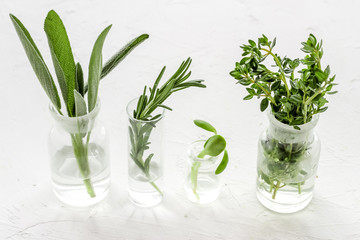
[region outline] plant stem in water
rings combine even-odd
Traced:
[[[150,173],[146,172],[143,170],[143,171],[148,179],[149,179],[149,182],[160,194],[161,195],[163,196],[163,193],[160,189],[155,183],[154,181],[150,181],[151,177],[150,178]]]
[[[277,192],[280,187],[281,182],[279,181],[277,181],[277,185],[276,183],[272,197],[272,199],[275,199]]]
[[[84,144],[82,138],[83,138],[81,133],[71,134],[72,142],[74,153],[79,169],[81,175],[83,179],[83,182],[85,186],[90,197],[92,198],[96,197],[92,184],[90,177],[89,179],[90,172],[88,160],[88,145],[90,137],[91,132],[90,131],[87,135],[87,139],[85,143]]]

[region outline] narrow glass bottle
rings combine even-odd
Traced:
[[[133,112],[136,108],[138,100],[137,98],[129,102],[127,110],[129,124],[128,129],[128,192],[130,201],[138,206],[145,207],[150,207],[156,205],[162,201],[163,193],[163,133],[162,129],[164,114],[164,109],[153,115],[155,116],[159,114],[161,115],[154,120],[138,120],[133,117]]]

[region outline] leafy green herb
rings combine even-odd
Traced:
[[[148,157],[144,158],[144,152],[150,148],[150,138],[152,130],[156,127],[156,125],[161,119],[161,114],[153,115],[154,111],[160,107],[170,110],[172,109],[162,103],[173,93],[190,87],[196,87],[205,88],[206,86],[202,84],[203,80],[188,80],[191,74],[188,70],[191,63],[191,58],[189,58],[183,62],[175,73],[160,87],[159,86],[160,81],[165,71],[165,67],[164,66],[154,83],[153,87],[151,88],[144,87],[143,94],[139,97],[136,108],[133,113],[133,118],[129,118],[130,124],[129,129],[130,142],[131,144],[130,155],[135,164],[137,165],[149,180],[150,184],[162,195],[162,192],[151,178],[150,174],[151,168],[151,160],[155,157],[153,153],[149,154]],[[149,93],[146,92],[148,88]]]
[[[204,149],[198,154],[197,158],[203,158],[207,155],[210,156],[215,157],[219,155],[224,152],[223,158],[215,171],[216,176],[217,175],[223,172],[227,165],[229,160],[228,155],[226,148],[226,141],[222,136],[217,134],[217,130],[209,123],[205,121],[201,120],[194,120],[194,124],[199,127],[207,131],[214,133],[214,135],[207,139],[204,144]],[[190,175],[194,193],[199,200],[199,198],[197,191],[196,193],[197,185],[198,172],[201,165],[201,161],[194,161],[193,166],[192,164]]]
[[[102,67],[102,49],[106,36],[110,29],[111,25],[106,28],[99,36],[96,41],[90,59],[89,67],[88,86],[84,82],[83,72],[80,63],[75,63],[69,39],[64,25],[58,14],[51,9],[46,17],[44,25],[44,31],[46,33],[55,71],[66,108],[69,117],[77,117],[85,115],[93,110],[96,104],[100,79],[104,77],[112,71],[117,65],[121,61],[137,46],[149,37],[146,33],[131,41],[119,51]],[[62,115],[61,104],[57,88],[45,62],[31,36],[25,27],[18,18],[11,14],[10,17],[32,67],[42,86],[57,111]],[[80,131],[82,125],[88,123],[78,122],[79,133],[71,134],[72,144],[79,168],[81,174],[88,192],[91,197],[96,197],[90,179],[90,171],[88,163],[88,147],[91,131],[86,134]],[[84,97],[88,91],[88,111],[87,113]]]
[[[264,35],[258,39],[257,45],[254,40],[249,40],[249,44],[245,44],[240,47],[243,49],[242,59],[236,63],[235,69],[229,73],[242,85],[247,87],[248,95],[244,97],[244,100],[248,100],[254,97],[263,98],[260,104],[260,110],[264,111],[270,104],[272,112],[277,119],[284,123],[295,127],[311,121],[313,115],[323,112],[327,109],[324,105],[328,102],[324,95],[328,94],[332,94],[337,92],[331,92],[334,85],[335,76],[330,77],[330,67],[328,66],[323,70],[320,62],[323,55],[322,41],[318,42],[314,35],[310,34],[306,42],[302,43],[303,47],[301,50],[308,54],[302,59],[291,59],[287,57],[282,58],[273,51],[276,43],[276,37],[272,42]],[[274,61],[276,69],[265,67],[265,60],[270,56]],[[295,71],[302,62],[305,67],[298,71],[300,74],[299,78],[295,76]]]
[[[219,155],[223,152],[225,153],[221,162],[216,170],[216,174],[219,174],[224,171],[227,165],[228,161],[228,154],[226,150],[226,142],[224,138],[220,135],[218,135],[216,129],[209,123],[205,121],[201,120],[194,120],[194,124],[199,127],[203,129],[214,133],[215,135],[212,136],[208,139],[207,140],[204,145],[204,149],[198,154],[198,158],[202,158],[206,156],[207,155],[212,156],[214,157]]]
[[[321,61],[323,54],[322,41],[318,42],[313,34],[310,34],[306,42],[302,42],[302,51],[307,54],[303,59],[291,59],[287,57],[282,58],[273,51],[276,43],[276,37],[272,42],[264,35],[258,39],[257,43],[250,39],[248,43],[241,46],[243,50],[242,59],[236,63],[235,69],[229,73],[242,85],[246,87],[247,95],[243,100],[249,100],[256,96],[258,98],[262,98],[260,105],[260,110],[263,111],[270,105],[272,113],[276,119],[285,124],[292,126],[297,130],[301,130],[301,125],[310,122],[315,114],[321,113],[328,109],[324,106],[328,102],[325,95],[337,93],[333,89],[335,76],[330,77],[330,67],[322,68]],[[304,159],[304,155],[308,147],[309,142],[293,143],[285,143],[275,139],[268,139],[261,142],[266,160],[269,173],[259,172],[259,177],[266,183],[270,185],[269,189],[274,200],[279,189],[287,185],[282,183],[289,179],[294,179],[298,176],[307,174],[301,167],[300,162]],[[270,56],[276,65],[270,68],[265,65],[265,60]],[[294,183],[301,194],[301,186],[304,182],[300,183]],[[302,64],[303,68],[297,71],[300,76],[296,76],[296,69]]]

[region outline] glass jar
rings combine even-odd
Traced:
[[[260,202],[266,207],[276,212],[285,213],[289,213],[298,211],[306,207],[310,202],[312,198],[314,185],[320,154],[320,142],[313,130],[318,121],[318,115],[314,115],[310,122],[299,126],[300,130],[296,129],[292,126],[282,123],[275,118],[273,114],[269,110],[268,115],[270,125],[261,135],[259,140],[257,170],[258,174],[257,181],[257,196]]]
[[[138,206],[145,207],[150,207],[156,205],[162,201],[163,193],[163,133],[162,129],[164,113],[164,109],[162,108],[158,110],[159,112],[154,113],[153,116],[160,115],[154,120],[144,121],[133,118],[133,111],[136,110],[138,98],[137,98],[129,102],[127,109],[129,123],[128,130],[128,192],[130,201]]]
[[[50,158],[51,173],[54,193],[61,201],[69,205],[77,207],[83,207],[92,205],[97,203],[106,197],[108,193],[110,184],[110,166],[108,152],[108,137],[104,127],[98,119],[98,114],[100,110],[100,103],[98,102],[92,112],[80,117],[68,117],[59,114],[54,106],[50,105],[50,111],[51,115],[55,121],[54,127],[50,131],[48,142],[48,146]]]
[[[208,204],[216,200],[219,195],[220,191],[220,180],[219,175],[216,175],[215,172],[222,158],[223,153],[215,157],[212,157],[207,155],[203,158],[197,158],[198,154],[204,149],[205,140],[199,140],[190,145],[187,154],[188,169],[186,179],[184,186],[187,197],[191,201],[195,203],[202,204]]]

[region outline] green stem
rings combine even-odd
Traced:
[[[305,105],[309,105],[313,99],[321,93],[322,93],[323,89],[321,89],[323,88],[319,89],[309,98],[308,98],[304,104]]]
[[[155,183],[155,181],[154,183],[153,181],[149,183],[159,192],[162,197],[163,195],[163,193]]]
[[[272,53],[272,51],[264,48],[259,49],[262,50],[266,52],[272,56],[280,70],[281,70],[281,74],[282,78],[281,79],[283,82],[285,86],[287,93],[287,95],[289,98],[290,94],[289,88],[285,77],[284,71],[281,64],[279,60],[275,55],[275,54]]]
[[[298,185],[298,193],[301,194],[301,183],[296,184]]]
[[[267,96],[269,100],[276,106],[277,106],[277,104],[273,97],[272,97],[270,92],[269,92],[263,87],[254,80],[254,79],[247,75],[244,76],[249,79],[250,79],[251,82],[255,84],[262,89],[262,90],[265,94],[266,98]]]
[[[304,113],[305,111],[304,115],[304,119],[303,123],[305,124],[307,121],[307,115],[308,111],[307,106],[309,106],[304,104]]]
[[[277,181],[277,185],[276,183],[272,197],[272,199],[275,199],[277,192],[280,187],[281,182],[279,181]]]
[[[92,197],[96,197],[96,195],[93,188],[92,183],[90,178],[86,179],[83,180],[83,181],[88,193],[90,196],[90,197],[94,198]]]
[[[198,155],[197,157],[199,158],[203,158],[206,154],[206,152],[204,148]]]
[[[83,179],[83,182],[85,186],[90,197],[92,198],[96,197],[92,184],[90,177],[89,179],[90,172],[88,160],[88,145],[90,137],[91,132],[88,132],[87,136],[87,140],[84,145],[83,141],[82,140],[82,135],[81,133],[71,134],[73,149],[80,173]]]
[[[270,184],[270,190],[269,188],[270,193],[272,193],[274,186],[272,180]]]
[[[149,172],[146,172],[143,168],[143,171],[148,179],[150,184],[158,191],[161,196],[163,196],[163,193],[160,189],[155,183],[154,181],[150,181],[151,177]]]

